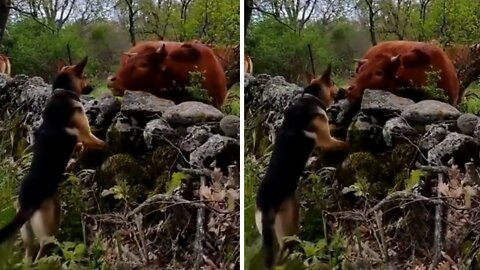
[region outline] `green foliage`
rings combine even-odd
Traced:
[[[410,190],[420,183],[422,177],[426,176],[426,174],[424,171],[420,170],[412,170],[410,173],[410,177],[406,180],[405,187],[406,190]]]
[[[244,239],[246,246],[254,244],[255,240],[259,235],[256,228],[255,221],[256,195],[256,191],[261,179],[263,168],[260,162],[251,157],[245,157],[244,176],[244,226],[245,230]],[[245,262],[248,260],[244,260]]]
[[[166,193],[170,195],[172,194],[175,189],[181,186],[182,182],[182,181],[190,179],[190,176],[184,173],[180,172],[176,172],[174,173],[173,173],[170,181],[168,185]]]
[[[343,78],[348,79],[354,70],[354,58],[360,58],[372,43],[369,25],[370,18],[366,1],[344,1],[340,0],[321,4],[313,8],[309,5],[308,10],[312,9],[312,15],[303,23],[297,18],[292,22],[292,13],[297,11],[298,7],[291,8],[290,12],[284,12],[273,4],[264,6],[270,13],[254,12],[246,40],[246,50],[252,57],[254,64],[254,71],[258,74],[265,73],[284,76],[288,81],[304,83],[303,73],[311,70],[307,44],[312,45],[316,73],[329,62],[333,63],[333,70]],[[480,2],[465,0],[447,0],[443,1],[425,1],[426,5],[425,10],[422,9],[419,1],[372,1],[375,14],[373,19],[375,40],[379,42],[387,40],[413,40],[428,41],[435,39],[442,44],[450,43],[469,44],[478,42],[480,35],[478,24],[480,20]],[[329,12],[321,7],[328,5],[334,12]],[[297,2],[285,2],[285,6],[293,5]]]
[[[425,86],[425,89],[430,98],[434,99],[441,100],[448,102],[448,98],[445,94],[443,89],[436,87],[438,86],[438,82],[441,78],[440,75],[440,71],[429,71],[431,72],[426,72],[427,78],[427,82]]]
[[[189,86],[186,87],[186,89],[194,100],[202,100],[207,101],[210,99],[205,89],[202,88],[202,84],[204,80],[203,74],[200,72],[190,72],[190,82]]]
[[[224,110],[226,114],[228,114],[235,115],[240,117],[240,105],[241,107],[240,98],[240,84],[236,84],[230,88],[228,94],[228,98],[224,106]]]
[[[461,104],[459,106],[459,110],[465,113],[472,113],[478,115],[480,115],[480,96],[477,94],[480,93],[480,88],[478,84],[479,83],[474,83],[470,85],[469,89],[466,90],[466,93],[463,99]]]

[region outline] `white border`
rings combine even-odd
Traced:
[[[244,128],[245,122],[244,91],[244,60],[244,45],[245,41],[244,32],[244,10],[245,0],[240,0],[240,237],[239,241],[240,247],[240,269],[244,269],[244,141]]]

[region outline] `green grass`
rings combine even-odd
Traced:
[[[475,82],[470,85],[467,89],[464,95],[462,102],[459,106],[459,107],[462,112],[471,113],[478,115],[480,115],[480,84],[479,82]]]
[[[0,157],[0,227],[4,226],[13,219],[15,212],[14,203],[17,196],[17,188],[20,178],[25,174],[25,164],[29,163],[31,155],[26,155],[25,158],[17,161],[5,157],[6,155],[1,154]],[[0,270],[30,269],[22,265],[23,254],[21,252],[19,248],[14,245],[14,241],[10,240],[0,245]],[[0,136],[0,138],[4,138],[0,144],[0,153],[5,153],[6,146],[9,145],[8,140],[4,139],[8,136]]]
[[[96,98],[100,97],[101,95],[105,93],[109,93],[110,91],[107,86],[107,84],[105,80],[95,80],[91,82],[95,87],[95,89],[90,95]]]
[[[230,89],[228,93],[228,97],[226,102],[224,106],[225,113],[233,115],[240,117],[240,105],[241,107],[240,100],[240,88],[239,84],[234,84]]]

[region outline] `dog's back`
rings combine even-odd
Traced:
[[[283,122],[279,130],[270,162],[265,176],[259,187],[257,195],[257,203],[256,224],[262,235],[266,262],[267,267],[272,268],[276,259],[276,243],[280,244],[279,251],[283,249],[282,238],[287,235],[292,235],[297,232],[299,224],[299,215],[298,202],[295,195],[298,182],[304,170],[307,161],[315,145],[315,137],[311,126],[312,120],[320,114],[326,114],[322,105],[318,102],[318,98],[308,95],[304,95],[285,111]]]
[[[59,91],[53,93],[49,100],[43,113],[43,121],[41,125],[35,133],[33,149],[33,157],[29,173],[23,180],[20,187],[19,198],[19,209],[13,220],[0,230],[0,242],[4,241],[24,224],[41,206],[45,200],[54,195],[60,183],[64,178],[64,173],[65,169],[77,143],[77,134],[73,133],[69,130],[71,119],[75,113],[74,102],[79,97],[74,93]]]
[[[276,138],[274,148],[268,169],[265,177],[259,187],[257,198],[257,205],[260,209],[265,210],[278,207],[281,203],[295,191],[300,177],[304,171],[305,165],[315,145],[315,139],[306,135],[310,128],[310,123],[313,118],[323,111],[314,99],[306,96],[298,100],[285,111],[283,122]]]
[[[20,190],[19,202],[22,207],[38,206],[44,200],[53,195],[62,179],[65,169],[77,143],[77,136],[68,132],[66,128],[69,126],[70,119],[74,112],[72,107],[72,103],[75,97],[72,94],[59,92],[53,94],[43,113],[43,121],[41,125],[35,133],[35,139],[33,147],[33,158],[30,171],[22,183]]]

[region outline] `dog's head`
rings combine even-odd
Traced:
[[[58,66],[58,73],[56,78],[53,84],[53,90],[60,88],[63,89],[71,90],[80,95],[85,95],[89,94],[93,91],[93,87],[89,83],[87,79],[84,74],[84,70],[86,65],[88,61],[88,57],[86,57],[76,65],[66,65],[63,60],[59,61]]]
[[[306,75],[307,81],[309,84],[304,90],[304,92],[312,95],[320,99],[324,104],[328,108],[333,104],[337,97],[338,93],[338,89],[335,84],[331,78],[331,64],[329,64],[326,70],[323,72],[321,76],[317,77],[307,71]]]

